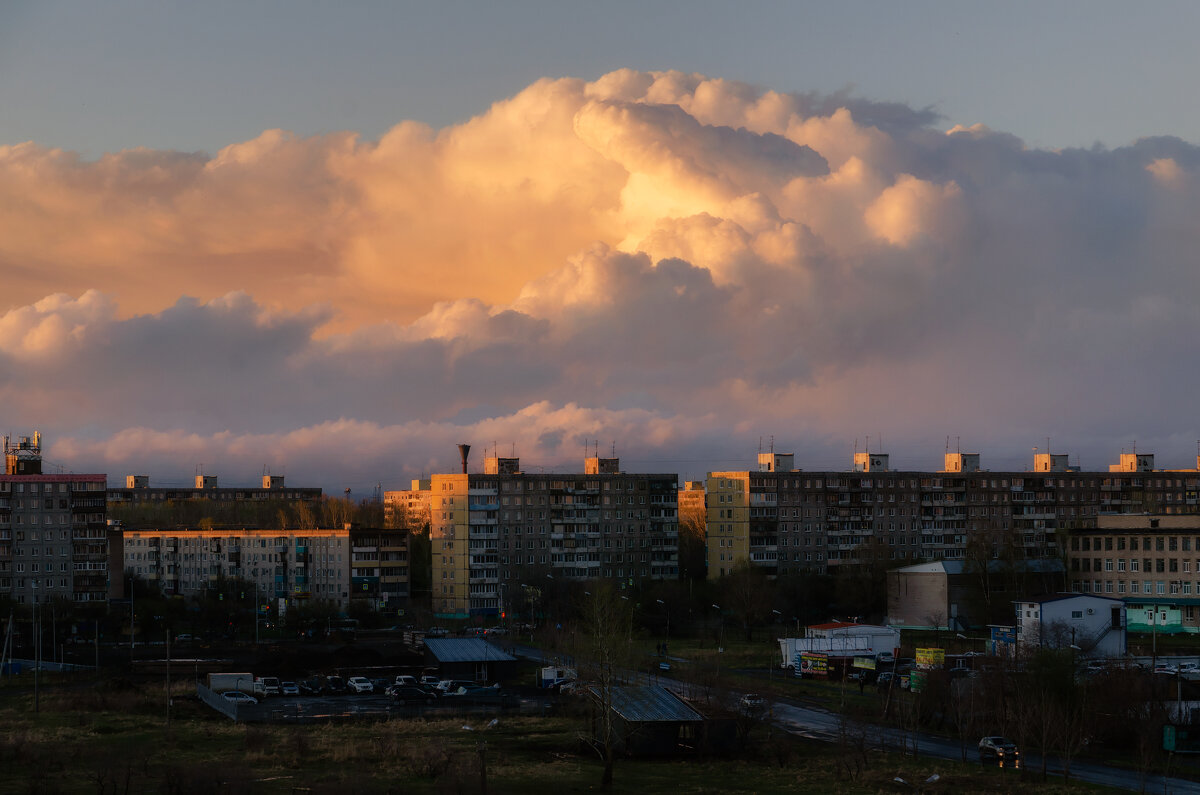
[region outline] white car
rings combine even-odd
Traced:
[[[223,694],[225,699],[235,704],[257,704],[259,699],[240,691],[229,691]]]
[[[1179,669],[1174,665],[1166,663],[1158,663],[1153,670],[1153,674],[1159,674],[1173,676],[1177,675],[1179,673]]]
[[[296,682],[286,681],[280,682],[281,695],[286,696],[296,696],[300,695],[300,690],[298,685]]]
[[[345,683],[348,689],[356,693],[374,693],[374,687],[370,680],[365,677],[357,676],[349,678]]]

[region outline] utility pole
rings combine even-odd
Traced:
[[[171,633],[168,628],[166,631],[166,727],[169,734],[170,726],[171,704],[171,682],[170,671],[171,653],[170,649]]]
[[[40,713],[40,683],[41,647],[41,640],[40,623],[38,613],[38,595],[35,589],[33,594],[34,602],[33,612],[34,620],[34,640],[35,663],[34,673],[35,695],[35,714]],[[36,589],[36,581],[34,585]]]

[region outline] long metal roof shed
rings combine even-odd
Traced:
[[[458,639],[454,638],[440,639],[426,638],[424,642],[427,650],[441,663],[506,662],[513,662],[517,659],[481,639]]]
[[[702,722],[704,717],[663,686],[621,686],[612,688],[611,698],[612,708],[623,719],[632,723],[663,722]],[[598,697],[599,693],[595,688],[591,688],[593,695]]]

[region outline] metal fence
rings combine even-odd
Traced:
[[[235,721],[238,721],[238,707],[239,705],[228,700],[221,694],[215,692],[197,681],[197,694],[201,701]]]

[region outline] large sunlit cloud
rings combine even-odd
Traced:
[[[199,463],[246,477],[270,464],[322,484],[386,482],[453,464],[455,442],[511,445],[540,466],[575,466],[588,439],[616,445],[630,467],[697,474],[752,456],[759,436],[774,435],[806,466],[846,466],[856,438],[885,436],[898,466],[935,467],[947,435],[985,452],[984,465],[1024,467],[1029,448],[1048,435],[1098,469],[1134,440],[1173,467],[1193,464],[1191,339],[1200,331],[1198,238],[1200,148],[1174,138],[1145,139],[1115,150],[1037,150],[982,124],[941,121],[930,111],[848,97],[776,92],[693,74],[620,71],[593,80],[541,80],[464,123],[439,130],[405,120],[375,142],[347,132],[305,139],[276,130],[209,154],[129,150],[90,161],[31,142],[0,147],[0,418],[5,430],[43,429],[55,460],[75,468],[188,472]]]

